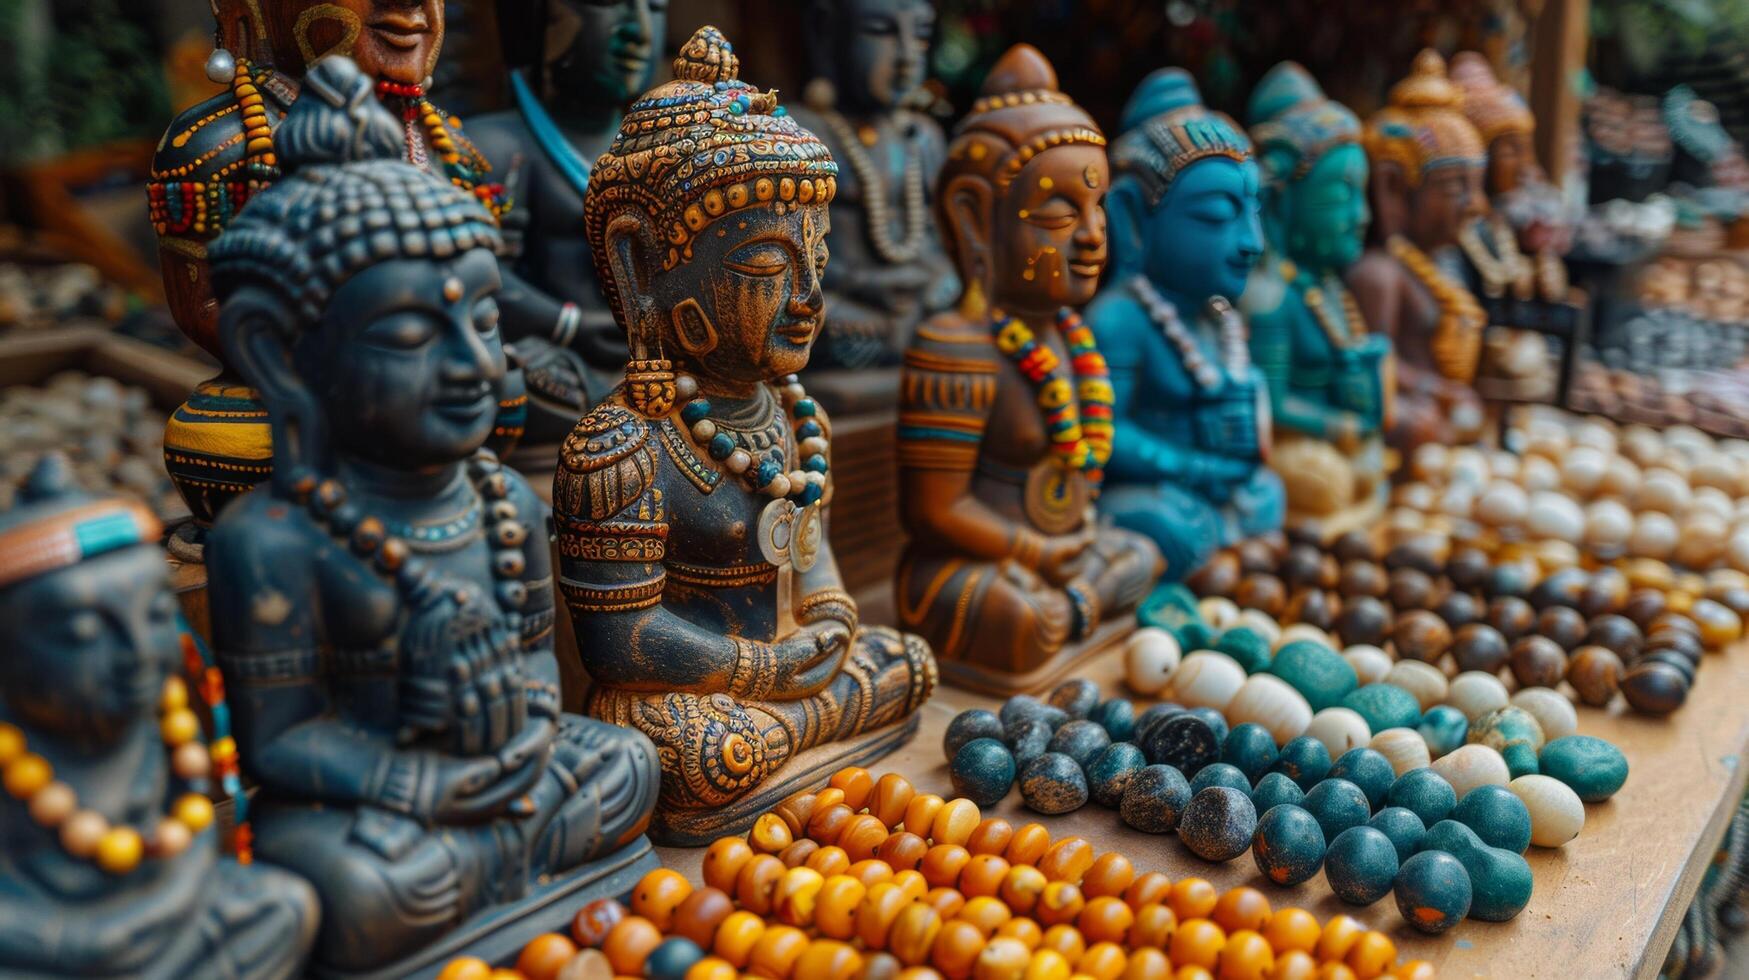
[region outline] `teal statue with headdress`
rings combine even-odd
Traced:
[[[1283,514],[1282,482],[1265,464],[1272,438],[1267,385],[1250,358],[1244,320],[1234,307],[1264,246],[1259,220],[1259,176],[1248,137],[1229,117],[1205,107],[1190,75],[1171,67],[1149,75],[1124,107],[1120,134],[1111,151],[1113,180],[1105,205],[1109,225],[1111,272],[1086,317],[1109,364],[1115,397],[1113,448],[1099,509],[1116,523],[1152,537],[1167,560],[1168,577],[1181,577],[1199,566],[1218,547],[1279,528]]]
[[[1342,277],[1361,255],[1370,215],[1366,198],[1368,162],[1360,141],[1361,126],[1352,111],[1326,97],[1314,79],[1298,63],[1282,62],[1265,75],[1252,95],[1247,112],[1261,172],[1266,255],[1253,275],[1242,304],[1250,326],[1250,350],[1268,383],[1277,433],[1273,465],[1285,483],[1289,524],[1316,524],[1328,531],[1361,524],[1380,511],[1384,486],[1382,441],[1393,388],[1390,339],[1370,331]]]

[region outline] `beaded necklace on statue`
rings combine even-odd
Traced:
[[[1225,377],[1237,380],[1242,379],[1250,364],[1244,323],[1223,297],[1211,298],[1210,307],[1218,319],[1219,343],[1223,365],[1217,368],[1203,353],[1200,344],[1183,322],[1175,305],[1160,294],[1144,276],[1136,275],[1127,283],[1130,290],[1168,342],[1178,351],[1182,363],[1201,387],[1210,390],[1219,388],[1223,382],[1223,366]]]
[[[1393,234],[1386,242],[1387,251],[1432,295],[1440,309],[1440,317],[1431,345],[1434,360],[1440,374],[1452,380],[1469,381],[1474,377],[1486,315],[1471,293],[1440,271],[1430,257],[1402,236]]]
[[[1492,248],[1482,238],[1478,220],[1464,223],[1458,234],[1458,246],[1481,278],[1485,296],[1504,297],[1509,286],[1518,299],[1533,299],[1535,271],[1531,262],[1523,256],[1509,227],[1504,227],[1504,222],[1489,222],[1490,237],[1493,243]]]
[[[512,206],[502,183],[486,183],[485,178],[491,171],[490,165],[472,144],[459,134],[460,120],[452,117],[446,120],[444,114],[425,96],[423,86],[382,80],[376,83],[378,98],[400,100],[409,161],[422,169],[427,167],[426,145],[437,152],[444,175],[457,187],[472,194],[496,219],[501,219]]]
[[[1344,283],[1338,281],[1336,286],[1343,317],[1342,321],[1337,321],[1327,302],[1325,291],[1308,277],[1304,285],[1300,283],[1300,271],[1293,261],[1283,260],[1278,268],[1284,281],[1299,288],[1304,302],[1334,349],[1342,349],[1353,345],[1364,333],[1364,321],[1357,302]]]
[[[1063,468],[1080,470],[1086,478],[1092,495],[1096,498],[1103,482],[1103,467],[1111,456],[1114,396],[1109,369],[1091,331],[1074,311],[1063,307],[1056,315],[1057,327],[1067,345],[1075,385],[1062,372],[1061,360],[1024,322],[992,309],[990,328],[997,347],[1035,388],[1035,401],[1043,415],[1051,452]]]
[[[901,220],[904,239],[895,242],[889,222],[886,182],[880,166],[870,155],[867,148],[878,141],[878,134],[869,126],[854,129],[843,115],[828,107],[817,107],[817,111],[842,148],[863,189],[862,204],[866,219],[869,239],[877,255],[890,265],[906,264],[917,259],[923,244],[928,222],[924,167],[915,145],[907,145],[904,164],[903,213]]]
[[[681,373],[676,380],[677,395],[685,401],[678,411],[694,441],[720,466],[739,477],[748,488],[775,499],[789,499],[799,507],[807,507],[822,498],[829,466],[830,440],[818,417],[818,407],[793,374],[779,380],[775,394],[769,385],[757,385],[757,395],[767,410],[766,420],[740,429],[712,416],[713,404],[698,393],[697,379]],[[789,423],[796,442],[799,467],[789,471],[780,431],[769,435],[775,424],[779,397],[788,411]]]

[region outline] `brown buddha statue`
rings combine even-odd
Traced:
[[[1092,508],[1111,449],[1113,392],[1106,363],[1074,310],[1092,298],[1108,254],[1103,199],[1110,180],[1104,138],[1092,119],[1058,90],[1054,69],[1035,48],[1018,44],[998,61],[970,113],[955,130],[939,180],[938,214],[943,240],[967,287],[958,309],[923,323],[906,352],[902,377],[899,440],[901,512],[911,536],[896,581],[899,622],[929,639],[950,682],[992,691],[1026,690],[1055,678],[1100,644],[1090,643],[1105,621],[1122,623],[1162,570],[1156,545],[1139,534],[1095,523]]]
[[[831,421],[796,379],[821,328],[825,242],[838,170],[825,146],[777,105],[776,95],[740,80],[733,48],[714,27],[695,32],[674,63],[674,79],[637,100],[591,174],[584,205],[586,230],[599,281],[631,351],[624,382],[580,420],[563,447],[552,491],[560,562],[558,581],[593,685],[584,702],[589,714],[650,736],[664,771],[652,834],[664,841],[702,843],[747,822],[785,796],[840,766],[880,754],[907,737],[936,681],[936,666],[924,641],[890,629],[865,627],[843,586],[824,528],[832,497]]]
[[[1437,264],[1438,253],[1456,244],[1461,228],[1475,217],[1486,153],[1479,135],[1461,111],[1462,95],[1446,76],[1444,60],[1430,48],[1417,55],[1411,75],[1390,89],[1389,104],[1368,119],[1361,137],[1370,162],[1369,197],[1373,213],[1372,244],[1346,275],[1365,322],[1393,339],[1399,388],[1396,441],[1409,446],[1432,440],[1451,442],[1473,437],[1481,422],[1480,405],[1473,388],[1487,316],[1465,284]]]
[[[166,466],[199,526],[209,525],[223,506],[271,475],[272,453],[267,411],[258,396],[229,369],[217,338],[218,313],[206,251],[248,201],[282,177],[274,137],[310,66],[327,54],[347,54],[377,84],[377,95],[403,125],[406,159],[467,191],[496,215],[506,207],[502,187],[491,182],[490,167],[462,134],[459,121],[425,98],[424,87],[439,56],[444,36],[443,3],[439,0],[212,0],[217,30],[206,73],[226,90],[178,115],[169,125],[153,158],[147,192],[170,310],[182,332],[226,367],[199,387],[167,422],[164,444]],[[526,398],[507,390],[495,446],[514,444],[526,412]],[[172,539],[172,553],[192,557]]]

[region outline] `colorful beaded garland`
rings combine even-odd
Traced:
[[[1065,468],[1081,470],[1088,480],[1091,495],[1096,498],[1103,481],[1103,467],[1111,456],[1114,396],[1109,369],[1091,331],[1074,311],[1064,307],[1056,314],[1056,325],[1067,346],[1074,385],[1061,372],[1061,360],[1025,323],[998,310],[992,310],[990,328],[997,347],[1035,388],[1035,400],[1043,415],[1052,453]]]
[[[1434,362],[1440,374],[1449,379],[1467,382],[1474,378],[1487,316],[1470,291],[1452,280],[1425,253],[1403,236],[1393,235],[1386,242],[1387,250],[1434,299],[1440,310],[1439,321],[1431,342]]]
[[[437,151],[445,176],[457,187],[472,194],[496,219],[501,219],[512,206],[504,185],[484,181],[492,168],[483,156],[460,132],[461,123],[458,117],[447,117],[425,96],[423,86],[382,80],[376,86],[379,98],[400,100],[403,123],[409,128],[407,141],[411,162],[422,167],[426,165],[420,140],[414,138],[413,127],[415,122],[424,128],[424,144]]]
[[[682,373],[675,381],[676,395],[685,400],[678,412],[695,442],[716,462],[742,479],[748,487],[773,498],[789,498],[802,508],[819,501],[823,495],[830,464],[830,439],[820,420],[818,404],[806,394],[796,375],[787,375],[778,382],[778,394],[789,412],[800,468],[785,472],[786,456],[782,445],[771,446],[761,458],[756,451],[743,445],[736,432],[709,417],[713,407],[708,399],[699,395],[696,379]]]

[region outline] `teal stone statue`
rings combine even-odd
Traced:
[[[1394,387],[1390,339],[1370,332],[1342,276],[1360,257],[1370,216],[1366,199],[1368,162],[1360,142],[1361,124],[1351,111],[1326,97],[1314,79],[1298,63],[1282,62],[1265,75],[1249,100],[1248,115],[1263,183],[1261,193],[1266,255],[1247,287],[1242,305],[1249,324],[1251,354],[1268,383],[1276,440],[1270,462],[1285,484],[1288,525],[1314,524],[1331,534],[1364,524],[1381,511],[1384,489],[1382,440]]]
[[[1085,316],[1110,366],[1115,397],[1113,451],[1099,508],[1117,524],[1152,537],[1166,559],[1168,579],[1182,578],[1222,546],[1281,527],[1284,504],[1282,482],[1265,464],[1271,437],[1267,384],[1249,357],[1244,321],[1233,306],[1264,246],[1259,220],[1259,176],[1246,135],[1230,118],[1204,107],[1193,79],[1181,69],[1167,67],[1147,77],[1126,105],[1111,154],[1114,176],[1105,204],[1109,224],[1111,273]]]

